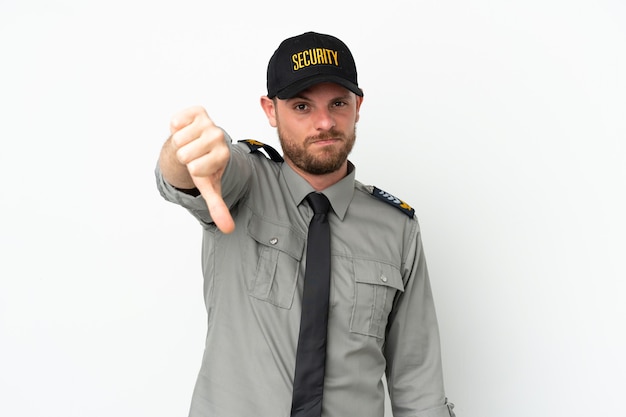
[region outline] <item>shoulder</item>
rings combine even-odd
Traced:
[[[271,146],[259,141],[252,139],[247,139],[243,140],[240,140],[236,143],[243,148],[249,153],[261,156],[264,154],[260,151],[263,150],[265,153],[273,162],[280,163],[285,162],[281,155],[276,149]]]
[[[385,204],[398,210],[396,211],[405,215],[411,219],[415,218],[415,211],[409,204],[388,192],[372,185],[365,185],[355,180],[355,186],[356,190],[369,196],[369,200],[372,205],[381,204]]]

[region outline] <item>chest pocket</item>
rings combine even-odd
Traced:
[[[279,307],[289,309],[292,304],[297,284],[301,260],[306,239],[295,233],[290,227],[269,222],[254,214],[249,221],[248,233],[256,242],[256,252],[257,260],[256,269],[251,275],[247,277],[249,294],[258,299],[266,301]]]
[[[404,293],[404,287],[399,269],[390,265],[372,261],[354,260],[355,282],[355,295],[350,327],[351,332],[362,334],[379,338],[384,338],[388,318],[392,307],[395,296],[399,291]]]

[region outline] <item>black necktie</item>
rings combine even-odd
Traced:
[[[328,200],[323,194],[312,192],[305,198],[314,211],[314,215],[309,226],[307,245],[306,266],[303,295],[300,331],[297,349],[292,404],[291,417],[317,417],[321,416],[325,368],[327,327],[330,285],[330,230],[327,215],[330,205]]]

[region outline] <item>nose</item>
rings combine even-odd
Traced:
[[[315,113],[315,119],[314,121],[316,130],[323,131],[327,131],[332,129],[336,125],[334,117],[329,109],[325,108],[319,108]]]

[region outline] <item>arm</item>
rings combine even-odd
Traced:
[[[203,108],[199,107],[193,107],[179,113],[172,118],[170,129],[171,135],[162,147],[159,159],[159,167],[165,180],[174,187],[182,189],[190,189],[197,188],[206,202],[213,221],[222,232],[229,233],[234,230],[234,222],[221,194],[221,179],[230,157],[230,149],[226,143],[223,131],[215,125]]]
[[[404,267],[403,278],[405,289],[394,302],[394,306],[388,324],[385,348],[385,355],[387,359],[387,368],[386,372],[390,397],[394,416],[403,417],[443,417],[454,416],[452,409],[453,405],[448,403],[445,397],[438,326],[433,298],[418,226],[416,222],[413,237]]]

